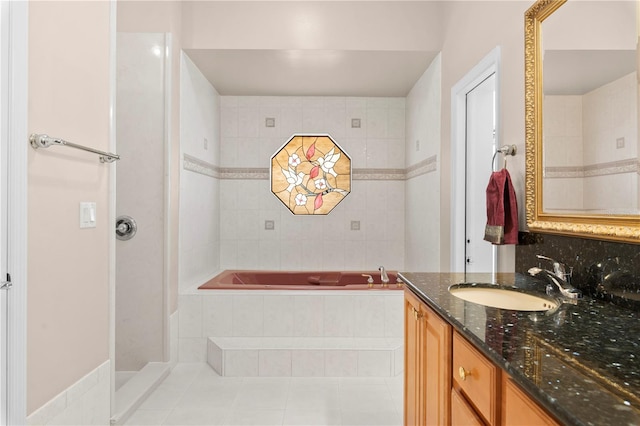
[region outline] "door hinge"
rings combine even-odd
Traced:
[[[2,289],[7,290],[11,288],[13,284],[12,283],[10,274],[7,273],[6,277],[6,281],[1,281],[0,284],[0,289]]]

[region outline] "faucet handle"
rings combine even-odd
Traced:
[[[572,275],[572,267],[569,268],[569,272],[566,271],[567,267],[562,263],[554,259],[544,255],[536,254],[536,257],[541,260],[546,260],[552,264],[553,272],[558,277],[567,281],[569,281]]]
[[[373,287],[374,281],[373,277],[369,274],[360,274],[364,277],[368,277],[367,278],[368,287],[371,288]]]

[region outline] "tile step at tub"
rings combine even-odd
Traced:
[[[212,368],[222,376],[295,376],[306,377],[311,376],[326,377],[349,376],[372,377],[386,377],[395,376],[402,373],[403,365],[403,340],[399,338],[313,338],[241,337],[209,337],[207,341],[207,361]]]

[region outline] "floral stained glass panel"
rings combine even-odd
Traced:
[[[351,192],[351,158],[327,135],[295,135],[271,157],[271,191],[296,215],[322,215],[327,214]]]

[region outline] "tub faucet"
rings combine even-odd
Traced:
[[[379,270],[381,274],[381,281],[384,287],[385,285],[389,283],[389,278],[385,270],[384,266],[380,266],[379,269]]]

